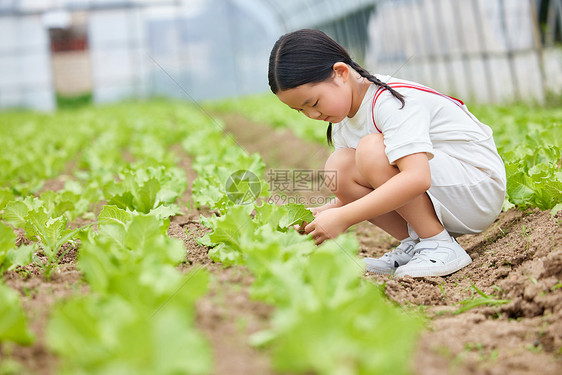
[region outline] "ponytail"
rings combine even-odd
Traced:
[[[394,97],[400,101],[402,105],[401,108],[403,108],[405,104],[404,96],[398,92],[386,83],[380,80],[363,68],[360,65],[353,61],[351,61],[349,65],[363,77],[367,79],[371,82],[389,91]]]
[[[344,62],[369,81],[387,90],[397,99],[401,102],[403,108],[405,104],[404,96],[380,80],[352,60],[349,54],[343,47],[321,31],[310,29],[302,29],[282,36],[275,44],[270,54],[268,78],[270,88],[275,95],[280,91],[295,88],[304,84],[321,82],[326,80],[332,76],[334,63]],[[333,124],[329,123],[327,130],[327,141],[329,145],[333,145],[332,136]]]

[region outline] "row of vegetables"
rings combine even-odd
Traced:
[[[197,240],[210,248],[209,256],[226,265],[245,265],[256,277],[251,289],[252,297],[275,307],[269,329],[253,335],[251,344],[271,348],[273,367],[280,371],[312,371],[329,374],[388,372],[403,373],[408,371],[408,359],[421,319],[388,303],[377,286],[359,278],[363,270],[356,256],[358,246],[354,239],[346,235],[317,248],[311,240],[288,228],[310,218],[310,212],[300,205],[275,206],[262,199],[237,204],[232,193],[244,195],[251,188],[240,174],[231,188],[224,182],[238,170],[249,171],[263,181],[265,167],[259,155],[249,155],[224,134],[219,124],[183,103],[152,102],[75,110],[50,115],[11,113],[2,115],[0,146],[14,153],[3,153],[0,198],[0,266],[2,271],[25,272],[31,263],[41,270],[47,280],[56,276],[59,264],[69,251],[78,250],[76,264],[86,284],[69,298],[58,302],[50,313],[43,340],[46,347],[59,358],[59,373],[115,373],[204,374],[213,371],[213,355],[208,343],[195,326],[195,302],[208,291],[209,272],[195,265],[185,274],[176,267],[186,259],[183,241],[167,236],[170,216],[181,214],[188,202],[180,202],[188,184],[185,172],[177,166],[184,151],[194,159],[192,165],[198,176],[192,183],[194,206],[207,206],[217,214],[200,219],[212,232]],[[26,346],[39,339],[30,331],[19,293],[0,282],[0,345],[12,342]],[[262,181],[255,197],[266,198],[269,187]],[[181,139],[182,151],[173,148]]]
[[[41,268],[47,281],[55,274],[61,260],[69,250],[78,249],[76,264],[87,285],[66,301],[59,301],[50,313],[43,344],[60,358],[60,373],[147,373],[209,373],[213,363],[209,345],[194,326],[195,301],[207,292],[209,275],[202,269],[183,274],[176,266],[185,261],[185,248],[181,240],[168,237],[169,216],[182,212],[177,202],[187,188],[185,172],[176,166],[181,158],[170,151],[170,146],[206,121],[189,109],[162,103],[146,106],[136,104],[109,107],[102,110],[89,109],[60,113],[52,116],[32,114],[6,114],[2,131],[8,132],[20,127],[25,131],[2,138],[27,149],[26,161],[31,166],[52,156],[39,146],[36,154],[35,147],[54,133],[65,139],[49,171],[30,178],[19,170],[27,166],[15,157],[3,156],[7,160],[2,192],[2,223],[0,229],[4,233],[0,255],[3,270],[22,271],[29,262]],[[0,343],[9,341],[30,345],[35,336],[29,330],[18,292],[0,284]],[[27,246],[16,246],[17,237],[11,227],[23,232]],[[49,189],[49,179],[65,183],[57,192]],[[66,143],[81,146],[64,149]],[[38,194],[31,194],[40,189],[48,189]],[[183,124],[185,118],[193,119],[187,124]],[[81,221],[88,224],[76,227]]]

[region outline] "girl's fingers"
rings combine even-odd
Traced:
[[[320,245],[322,241],[318,238],[315,239],[315,244],[318,245]]]
[[[304,234],[305,232],[305,227],[309,224],[306,222],[304,222],[300,225],[297,224],[293,225],[293,227],[294,229],[301,234]]]
[[[304,232],[305,232],[310,235],[314,240],[317,246],[324,242],[327,238],[321,231],[317,231],[316,228],[315,223],[310,223],[304,228]]]
[[[314,229],[307,234],[311,234],[310,235],[315,242],[316,245],[320,245],[325,240],[325,236],[321,233]]]

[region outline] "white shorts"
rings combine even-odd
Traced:
[[[446,230],[454,237],[462,234],[479,233],[493,223],[501,211],[505,196],[505,179],[500,176],[490,176],[489,172],[484,171],[448,155],[434,148],[434,156],[429,162],[431,173],[431,187],[427,192],[431,200],[438,218]]]

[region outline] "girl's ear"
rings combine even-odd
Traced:
[[[334,78],[338,77],[342,79],[345,83],[348,79],[350,74],[350,68],[346,63],[342,62],[337,62],[333,65],[334,77]]]

